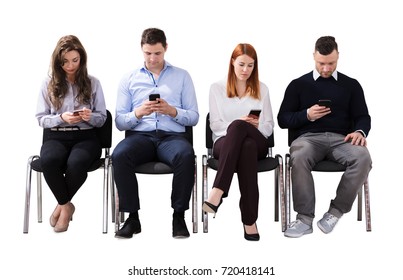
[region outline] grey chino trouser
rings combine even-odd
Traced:
[[[298,213],[297,218],[302,220],[305,224],[311,224],[315,216],[315,191],[312,170],[315,164],[324,159],[332,160],[343,164],[346,168],[337,187],[336,196],[330,203],[329,212],[339,218],[345,213],[350,211],[359,190],[365,181],[372,167],[372,161],[367,147],[354,145],[349,142],[344,141],[345,136],[340,134],[327,132],[323,133],[305,133],[293,141],[290,147],[290,162],[292,167],[291,178],[294,210]]]

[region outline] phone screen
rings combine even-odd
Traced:
[[[250,117],[259,118],[259,116],[261,112],[261,110],[255,109],[253,111],[252,109],[249,113],[249,115]]]
[[[331,100],[319,100],[318,103],[319,106],[331,107]]]
[[[158,98],[160,98],[160,94],[150,94],[149,97],[149,101],[154,101]]]

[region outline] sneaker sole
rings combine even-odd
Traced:
[[[325,230],[325,229],[321,224],[319,220],[317,223],[318,228],[324,233],[327,234],[331,232],[333,231],[331,230],[329,231]]]
[[[313,231],[312,227],[311,229],[309,229],[305,231],[301,234],[294,234],[286,233],[285,231],[284,235],[287,237],[296,238],[298,238],[302,236],[307,234],[311,234]]]

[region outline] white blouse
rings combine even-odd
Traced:
[[[212,84],[210,88],[209,99],[210,126],[213,133],[213,140],[214,142],[219,138],[226,135],[227,127],[235,120],[248,115],[250,110],[257,109],[261,110],[258,129],[266,138],[272,134],[274,126],[273,116],[268,87],[264,83],[260,82],[260,91],[261,99],[259,100],[248,96],[240,98],[238,97],[231,98],[227,97],[226,88],[226,80],[222,80]]]

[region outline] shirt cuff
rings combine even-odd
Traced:
[[[366,139],[366,135],[363,130],[357,130],[354,132],[358,132],[361,133]]]

